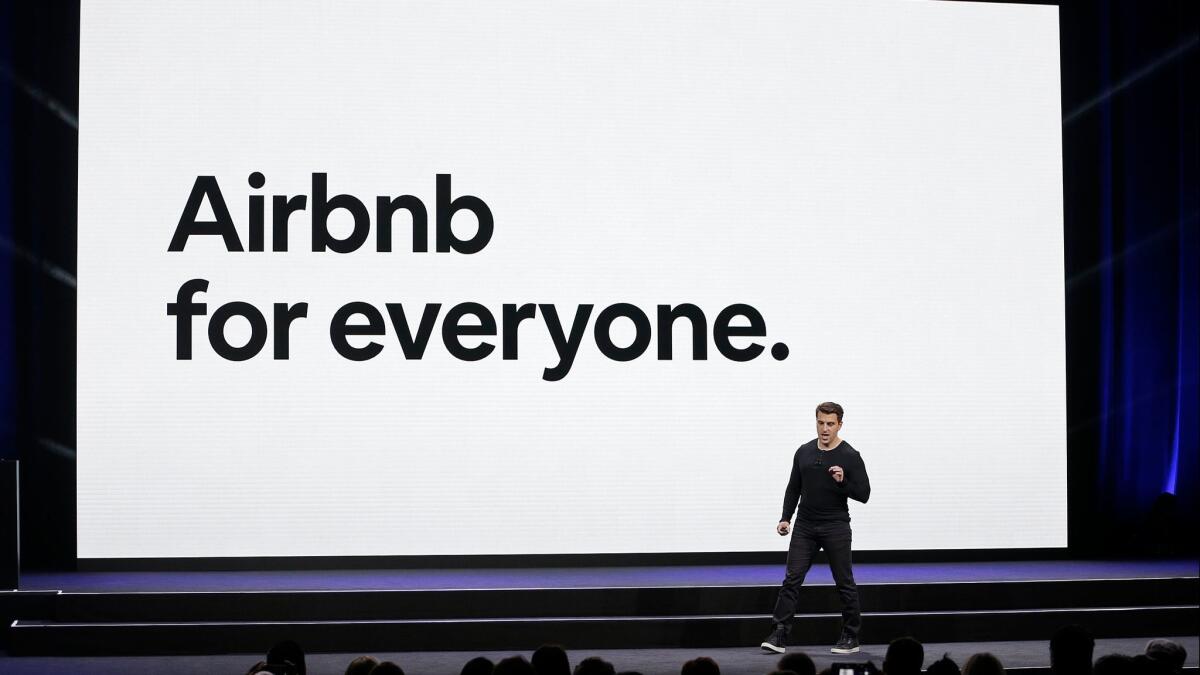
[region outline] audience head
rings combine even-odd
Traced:
[[[496,663],[493,671],[494,675],[533,675],[535,671],[532,665],[522,656],[513,656],[502,659]]]
[[[404,672],[398,664],[390,661],[384,661],[375,665],[373,669],[370,671],[370,675],[404,675]]]
[[[927,675],[961,675],[960,667],[945,652],[943,657],[933,662],[927,667],[925,671]]]
[[[1094,640],[1091,634],[1085,627],[1075,624],[1071,624],[1058,629],[1053,635],[1050,641],[1050,662],[1051,670],[1054,675],[1088,675],[1092,670]]]
[[[1004,675],[1005,671],[999,659],[989,652],[985,652],[975,654],[968,658],[962,669],[962,675]]]
[[[681,675],[720,675],[720,669],[717,663],[712,659],[708,657],[698,657],[684,663],[681,670]]]
[[[543,645],[532,653],[532,665],[536,675],[571,675],[570,663],[566,651],[559,645]]]
[[[1129,656],[1120,654],[1109,654],[1096,660],[1093,669],[1093,675],[1133,675],[1136,671],[1135,663],[1133,658]]]
[[[1174,671],[1164,662],[1151,658],[1143,654],[1140,654],[1133,657],[1134,663],[1134,671],[1140,675],[1173,675]]]
[[[804,652],[794,652],[784,656],[778,661],[777,668],[780,671],[790,671],[798,675],[816,675],[815,665],[812,659]]]
[[[1149,641],[1145,648],[1145,655],[1151,659],[1161,663],[1172,672],[1177,674],[1181,672],[1186,661],[1187,651],[1181,644],[1170,640],[1162,639],[1155,639]]]
[[[283,671],[289,668],[297,675],[306,675],[305,657],[302,649],[295,641],[285,640],[274,645],[267,654],[267,669],[275,673],[274,666],[282,666],[278,671]],[[286,675],[281,672],[277,675]]]
[[[911,637],[902,637],[894,640],[889,644],[883,664],[883,671],[888,675],[919,675],[924,661],[924,651],[921,643]]]
[[[573,675],[615,675],[615,670],[612,664],[598,657],[588,657],[579,662],[573,671]]]
[[[353,659],[347,667],[344,675],[368,675],[379,662],[374,656],[363,655]]]
[[[493,662],[489,659],[483,656],[479,656],[472,659],[467,662],[462,669],[460,675],[492,675],[494,668]]]

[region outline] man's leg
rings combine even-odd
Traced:
[[[821,538],[828,558],[831,571],[843,605],[843,633],[857,639],[861,628],[861,613],[857,588],[853,575],[851,546],[852,534],[849,523],[836,522],[828,524],[828,535]]]
[[[787,560],[785,578],[778,595],[773,615],[774,624],[789,627],[794,616],[801,586],[811,566],[818,548],[817,540],[815,534],[803,521],[797,520],[792,531]]]

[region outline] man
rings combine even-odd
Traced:
[[[1071,624],[1060,628],[1052,635],[1049,646],[1050,656],[1050,668],[1052,675],[1091,675],[1095,641],[1089,630],[1079,624]]]
[[[852,571],[850,520],[847,505],[848,497],[866,504],[870,494],[870,486],[865,466],[858,452],[837,435],[842,427],[843,407],[835,403],[825,402],[816,407],[817,438],[803,445],[795,452],[788,484],[785,493],[782,517],[775,530],[782,537],[792,532],[784,579],[773,614],[774,630],[761,645],[764,651],[784,653],[790,625],[794,617],[800,588],[818,550],[824,548],[843,605],[841,637],[831,651],[837,654],[858,653],[861,618],[858,595]],[[794,512],[797,516],[794,530],[789,523]]]
[[[883,664],[882,672],[886,675],[921,675],[924,659],[924,653],[923,644],[911,637],[902,637],[893,640],[889,645]]]

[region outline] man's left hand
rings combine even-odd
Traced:
[[[828,471],[833,478],[837,483],[843,482],[844,478],[844,472],[842,467],[838,466],[831,466]]]

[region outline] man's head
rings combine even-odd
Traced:
[[[961,671],[959,667],[948,655],[948,653],[944,653],[943,657],[932,663],[925,669],[926,675],[961,675]]]
[[[831,402],[823,402],[816,407],[816,423],[818,438],[821,444],[826,446],[834,439],[838,438],[838,432],[842,426],[843,408],[839,404]]]
[[[709,657],[698,657],[684,663],[681,669],[681,675],[720,675],[720,670],[718,665],[714,660]]]
[[[1146,645],[1145,655],[1150,658],[1162,663],[1173,673],[1180,673],[1185,664],[1187,653],[1185,648],[1179,643],[1164,639],[1153,639]]]
[[[974,654],[968,658],[962,669],[962,675],[1005,675],[1005,670],[1001,662],[996,656],[989,652],[983,652]]]
[[[268,666],[286,666],[292,669],[299,675],[306,675],[305,655],[299,644],[291,640],[285,640],[274,645],[267,654],[267,660]]]
[[[1052,673],[1056,675],[1089,675],[1092,670],[1094,640],[1090,632],[1081,625],[1071,624],[1058,629],[1050,639],[1050,665]]]
[[[346,670],[344,675],[367,675],[380,663],[374,656],[365,655],[358,657],[351,661]]]
[[[902,637],[894,640],[889,644],[883,665],[883,671],[888,675],[916,675],[920,673],[924,662],[924,652],[922,644],[912,637]]]
[[[577,664],[573,670],[574,675],[615,675],[615,669],[612,664],[599,657],[593,656],[584,659]]]
[[[564,648],[558,645],[543,645],[533,652],[531,661],[534,671],[539,675],[571,675],[571,669],[568,657]]]
[[[479,656],[472,659],[465,664],[460,672],[460,675],[492,675],[494,669],[494,665],[492,661],[486,657]]]
[[[1093,666],[1093,672],[1096,675],[1135,675],[1137,672],[1137,665],[1133,657],[1121,654],[1108,654],[1097,659]]]
[[[535,672],[533,666],[523,656],[515,655],[502,659],[497,662],[493,671],[494,675],[534,675]]]
[[[816,675],[815,665],[811,658],[803,652],[792,652],[781,658],[776,668],[781,671],[790,671],[798,675]]]

